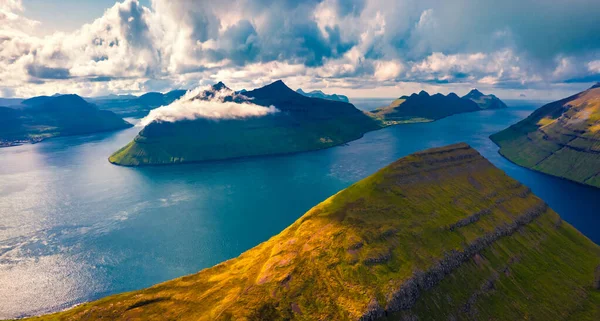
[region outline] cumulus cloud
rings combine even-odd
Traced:
[[[462,84],[467,88],[481,83],[492,87],[517,88],[524,86],[546,87],[567,82],[587,81],[600,77],[600,26],[597,22],[600,2],[592,0],[553,1],[511,0],[496,2],[473,0],[444,1],[440,0],[308,0],[224,0],[219,2],[187,0],[152,0],[150,7],[143,6],[136,0],[121,0],[105,11],[103,15],[70,33],[57,33],[44,37],[35,36],[42,23],[27,18],[27,10],[20,0],[0,0],[0,92],[23,96],[61,92],[74,92],[85,95],[185,88],[200,82],[206,84],[221,79],[240,87],[258,86],[285,76],[288,83],[305,88],[331,86],[342,88],[369,88],[375,86],[391,86],[404,82]]]
[[[148,115],[140,121],[139,126],[144,127],[153,122],[175,122],[185,120],[203,119],[216,120],[239,119],[253,117],[260,117],[279,112],[279,110],[274,106],[265,107],[252,103],[250,99],[240,94],[235,94],[232,90],[225,88],[218,90],[213,90],[211,86],[203,88],[197,88],[188,92],[180,99],[167,106],[160,107],[151,111]]]

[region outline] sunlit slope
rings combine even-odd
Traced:
[[[500,153],[512,161],[522,166],[585,184],[600,187],[600,84],[587,90],[565,99],[548,104],[537,110],[524,120],[490,137],[501,147]]]
[[[267,86],[244,93],[253,103],[263,106],[275,106],[280,112],[261,117],[252,117],[241,119],[227,119],[215,120],[205,119],[185,120],[174,122],[154,122],[145,127],[133,141],[112,155],[109,159],[112,163],[129,166],[165,164],[217,160],[253,156],[291,153],[322,149],[345,143],[360,138],[366,132],[381,128],[383,124],[347,103],[303,96],[290,89],[281,80]]]
[[[235,258],[208,269],[143,290],[113,296],[39,319],[46,320],[372,320],[383,318],[391,320],[449,320],[598,320],[600,313],[600,248],[565,222],[531,191],[499,170],[466,144],[457,144],[407,156],[317,205],[279,234]]]

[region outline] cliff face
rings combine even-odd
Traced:
[[[567,98],[543,106],[522,121],[490,137],[500,146],[500,153],[510,160],[522,166],[553,175],[600,188],[600,87],[597,85],[587,90]]]
[[[600,293],[597,287],[597,268],[600,264],[600,248],[563,221],[526,187],[504,174],[465,143],[419,152],[405,157],[320,203],[279,234],[233,259],[197,273],[160,284],[148,289],[113,296],[44,318],[50,320],[116,319],[127,320],[416,320],[515,320],[524,319],[553,320],[597,320],[600,315]]]

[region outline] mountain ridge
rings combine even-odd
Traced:
[[[477,90],[473,90],[461,98],[453,92],[446,95],[439,93],[431,95],[423,89],[418,93],[414,93],[409,96],[404,95],[393,101],[390,105],[378,108],[373,111],[374,114],[382,119],[389,125],[419,122],[429,122],[460,113],[477,111],[487,109],[506,108],[506,105],[494,95],[485,95]]]
[[[299,88],[295,91],[302,95],[315,98],[327,99],[329,100],[340,101],[348,103],[350,102],[347,96],[343,95],[333,94],[325,94],[323,91],[319,90],[314,90],[309,92],[305,92],[302,88]]]

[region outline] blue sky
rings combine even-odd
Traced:
[[[319,89],[355,97],[394,97],[418,91],[465,93],[473,87],[505,98],[555,99],[581,90],[600,80],[600,26],[597,22],[600,0],[545,1],[531,0],[482,1],[478,0],[305,0],[224,0],[220,1],[174,0],[107,0],[85,1],[0,0],[0,97],[25,97],[60,92],[91,96],[112,93],[139,93],[202,86],[222,80],[234,89],[258,87],[281,78],[292,88]]]
[[[62,0],[58,1],[40,0],[25,0],[22,2],[26,12],[26,17],[39,21],[44,26],[38,31],[42,34],[50,34],[57,31],[70,32],[75,31],[84,24],[92,21],[102,16],[105,10],[111,7],[115,4],[115,0]],[[141,5],[150,6],[150,0],[139,1]]]

